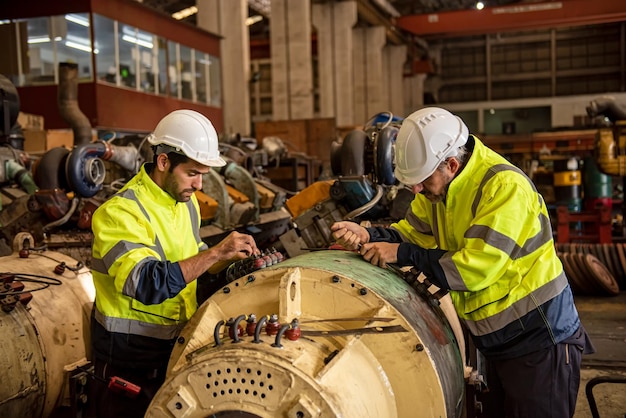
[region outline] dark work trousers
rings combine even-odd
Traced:
[[[485,401],[483,405],[484,416],[491,418],[565,418],[572,417],[575,411],[580,379],[580,368],[582,353],[582,347],[574,344],[562,343],[517,358],[502,360],[487,360],[487,384],[490,392],[480,395]]]
[[[114,367],[96,358],[94,362],[94,373],[108,382],[111,376],[120,377],[140,387],[142,392],[134,399],[115,392],[107,388],[107,383],[98,379],[92,379],[89,394],[90,403],[88,416],[100,418],[143,418],[152,399],[165,380],[166,367],[151,370]]]

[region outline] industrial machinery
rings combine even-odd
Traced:
[[[0,353],[0,374],[2,382],[0,386],[0,417],[37,417],[78,416],[72,409],[86,401],[84,388],[87,382],[74,377],[72,371],[89,357],[89,320],[95,294],[90,271],[81,263],[63,254],[34,246],[33,238],[29,234],[21,233],[15,237],[14,252],[8,256],[0,257]],[[60,410],[69,415],[59,415]]]
[[[197,192],[202,218],[200,236],[211,246],[235,229],[253,235],[269,261],[251,271],[230,268],[205,295],[207,299],[180,337],[169,364],[168,380],[155,399],[148,415],[182,417],[238,414],[242,416],[413,416],[417,404],[423,416],[461,416],[464,408],[464,386],[469,374],[466,364],[464,338],[448,297],[434,292],[418,274],[382,270],[345,251],[313,251],[331,245],[330,225],[338,219],[387,224],[403,216],[414,195],[397,185],[393,172],[393,151],[400,120],[389,113],[374,116],[361,130],[351,131],[341,143],[334,144],[331,156],[334,179],[319,181],[294,196],[262,177],[260,168],[276,150],[244,148],[230,140],[219,144],[228,164],[203,176],[203,190]],[[72,149],[54,148],[33,160],[4,136],[0,148],[0,186],[2,195],[0,245],[4,287],[0,296],[5,378],[7,382],[0,391],[0,416],[80,416],[89,379],[81,367],[89,363],[89,314],[95,297],[89,267],[91,248],[91,217],[96,208],[121,188],[153,154],[142,135],[112,136],[90,141],[73,93],[63,93],[64,113],[80,140]],[[17,99],[2,108],[12,128],[19,103]],[[284,252],[290,259],[275,263]]]
[[[393,169],[395,140],[402,120],[387,111],[373,116],[363,127],[349,132],[342,141],[333,143],[331,151],[331,163],[334,179],[317,182],[286,201],[286,206],[292,216],[294,227],[280,237],[281,244],[290,257],[304,253],[311,248],[327,248],[333,242],[329,227],[336,221],[345,220],[381,224],[388,224],[403,217],[414,196],[411,192],[397,183]]]
[[[170,359],[166,381],[153,400],[147,417],[203,417],[210,416],[273,417],[410,417],[460,417],[464,410],[464,342],[455,313],[445,316],[438,294],[428,292],[426,283],[414,281],[410,285],[395,272],[372,266],[355,253],[329,250],[310,253],[293,258],[234,280],[207,300],[184,329]]]
[[[598,129],[596,137],[596,157],[597,163],[601,171],[607,174],[622,177],[626,175],[626,110],[617,104],[613,98],[609,97],[601,97],[590,102],[590,104],[587,108],[588,115],[592,117],[604,116],[611,123]]]

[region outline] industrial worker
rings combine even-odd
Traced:
[[[487,360],[486,380],[489,390],[484,408],[487,417],[570,417],[574,414],[580,379],[581,353],[593,352],[593,347],[579,319],[569,284],[555,249],[549,215],[542,197],[525,174],[468,132],[468,128],[461,119],[444,109],[430,107],[418,110],[404,120],[398,133],[395,148],[395,175],[398,181],[411,188],[415,195],[405,218],[387,228],[365,228],[354,222],[337,222],[331,226],[335,240],[347,249],[358,250],[365,260],[382,267],[392,264],[414,267],[440,288],[448,290],[458,315],[476,346]]]
[[[252,236],[233,231],[216,245],[210,248],[199,238],[200,215],[198,202],[194,192],[202,188],[202,176],[214,166],[226,165],[219,154],[217,133],[209,120],[200,113],[189,110],[176,110],[163,118],[147,138],[154,152],[153,162],[144,164],[138,173],[118,192],[95,211],[92,223],[94,237],[92,270],[96,293],[91,325],[91,338],[98,388],[93,394],[97,417],[143,417],[151,400],[163,382],[170,355],[180,331],[197,309],[196,278],[205,272],[216,273],[235,261],[260,253]],[[114,375],[142,388],[139,395],[107,389],[107,384]]]

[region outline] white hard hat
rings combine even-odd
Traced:
[[[409,185],[419,184],[433,174],[442,161],[457,154],[457,150],[467,142],[469,132],[467,127],[460,118],[454,115],[447,110],[435,107],[428,107],[416,111],[403,120],[402,124],[397,136],[395,147],[395,177],[402,183]]]
[[[193,160],[201,164],[208,166],[223,166],[227,163],[219,156],[218,142],[219,142],[217,133],[211,122],[203,115],[195,111],[183,109],[174,111],[165,116],[158,124],[153,133],[148,136],[148,142],[153,145],[158,145],[162,144],[170,146],[174,148]]]

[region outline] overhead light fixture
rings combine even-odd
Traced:
[[[88,19],[82,16],[74,14],[68,14],[64,16],[66,20],[77,24],[85,27],[89,27],[90,26],[89,21]]]
[[[146,33],[139,31],[136,30],[127,26],[123,26],[123,34],[128,36],[148,43],[152,43],[153,37],[151,34]]]
[[[263,16],[259,15],[253,15],[255,16],[248,17],[246,20],[246,25],[249,26],[250,26],[262,20],[263,18]]]
[[[193,6],[186,8],[172,14],[172,17],[177,20],[181,20],[186,18],[198,12],[198,8],[196,6]]]
[[[482,1],[478,1],[475,6],[477,10],[481,10],[484,9],[485,5]]]
[[[48,36],[42,36],[38,37],[29,37],[27,41],[28,44],[33,44],[50,42],[50,37]]]
[[[123,40],[132,43],[151,49],[153,48],[153,43],[140,39],[136,38],[136,37],[124,34],[122,37]]]
[[[91,53],[92,51],[90,47],[82,44],[67,40],[65,42],[65,46],[75,49]],[[94,48],[93,53],[95,54],[99,54],[99,50]]]

